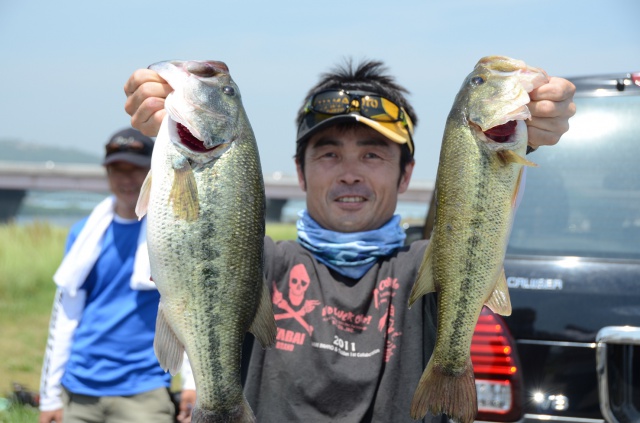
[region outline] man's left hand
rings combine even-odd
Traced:
[[[526,121],[528,128],[528,145],[534,148],[544,145],[553,145],[557,143],[562,135],[569,130],[569,118],[575,114],[576,108],[573,98],[575,91],[575,86],[569,81],[565,79],[556,77],[551,77],[548,83],[530,92],[529,95],[531,100],[528,106],[531,113],[531,119]]]
[[[180,406],[179,413],[177,417],[178,422],[183,423],[190,423],[191,419],[192,411],[196,401],[196,390],[183,390],[181,393]]]

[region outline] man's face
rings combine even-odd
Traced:
[[[405,192],[408,186],[413,168],[413,162],[407,165],[405,173],[400,179],[400,162],[401,150],[400,145],[391,141],[376,131],[364,125],[359,125],[347,131],[339,131],[335,126],[326,128],[310,138],[305,153],[305,167],[304,176],[298,162],[297,167],[300,186],[306,193],[307,210],[311,217],[326,229],[341,232],[360,232],[379,228],[392,217],[396,207],[398,193]]]
[[[126,162],[115,162],[106,166],[110,190],[115,196],[117,200],[117,212],[124,217],[135,217],[135,210],[141,187],[148,172],[149,168],[137,166]]]

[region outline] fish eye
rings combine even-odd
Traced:
[[[223,93],[229,96],[234,96],[235,94],[235,90],[233,87],[229,86],[224,86],[223,89]]]
[[[473,78],[472,77],[471,82],[472,84],[477,86],[481,85],[485,82],[484,78],[480,77],[481,76],[477,76]]]

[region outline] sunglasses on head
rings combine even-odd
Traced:
[[[396,142],[407,143],[410,150],[413,154],[413,125],[410,118],[403,108],[385,97],[363,91],[350,91],[334,89],[323,91],[312,95],[307,102],[304,110],[307,115],[313,115],[313,126],[325,120],[338,115],[350,114],[356,112],[363,117],[370,119],[381,125],[382,131],[377,126],[369,125],[389,136]]]
[[[132,139],[126,139],[120,137],[106,145],[106,154],[108,155],[120,152],[130,152],[140,154],[144,153],[145,148],[143,143],[139,141]]]

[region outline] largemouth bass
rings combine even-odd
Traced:
[[[509,315],[511,310],[503,264],[524,165],[535,165],[526,160],[527,128],[524,120],[530,117],[528,92],[549,81],[545,72],[508,57],[493,56],[482,58],[465,80],[454,102],[446,123],[436,181],[436,218],[433,232],[410,297],[410,305],[427,292],[438,292],[438,323],[435,349],[415,391],[410,414],[415,420],[423,417],[428,411],[434,414],[444,413],[460,423],[471,423],[477,413],[477,401],[473,369],[470,357],[471,340],[481,309],[485,305],[498,314]]]
[[[174,374],[180,369],[185,349],[195,378],[197,398],[191,422],[255,422],[255,417],[242,392],[240,369],[242,342],[247,331],[251,331],[265,348],[274,342],[276,330],[269,293],[263,279],[263,248],[265,225],[265,205],[264,186],[256,141],[241,101],[240,92],[224,63],[211,61],[167,61],[151,65],[174,89],[165,102],[166,115],[155,143],[150,172],[142,188],[136,211],[140,217],[147,213],[148,243],[152,277],[161,295],[157,319],[154,347],[161,366]]]

